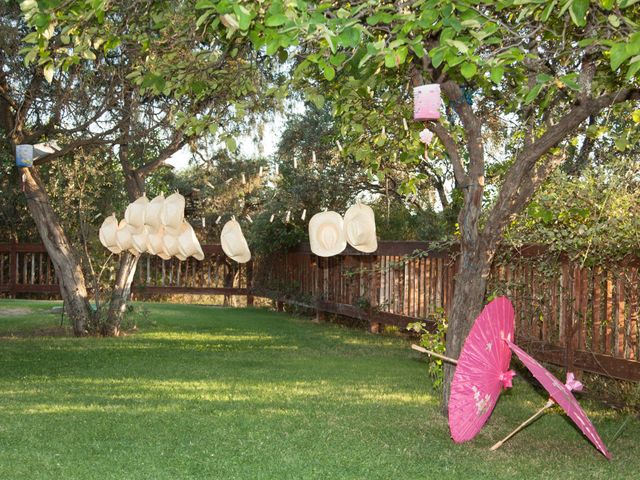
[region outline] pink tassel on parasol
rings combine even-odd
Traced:
[[[508,439],[535,419],[555,403],[561,406],[567,414],[583,433],[609,461],[612,457],[597,432],[595,428],[571,392],[582,390],[582,384],[574,379],[573,373],[567,373],[567,384],[564,384],[522,349],[507,339],[505,342],[549,393],[550,399],[547,404],[521,425],[504,439],[493,446],[491,450],[497,449]]]

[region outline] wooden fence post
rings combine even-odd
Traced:
[[[15,239],[12,239],[10,243],[10,248],[9,265],[10,269],[9,280],[9,298],[16,298],[16,294],[17,274],[18,270],[17,247],[17,243]]]
[[[253,285],[253,259],[247,263],[246,279],[247,297],[246,302],[248,306],[254,306]]]

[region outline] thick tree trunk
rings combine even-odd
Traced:
[[[25,195],[27,200],[27,204],[54,267],[56,275],[59,280],[61,295],[65,303],[65,309],[72,322],[74,334],[80,336],[86,334],[86,327],[91,318],[91,311],[84,276],[77,256],[63,230],[58,217],[52,209],[48,195],[35,168],[21,168],[24,183]]]
[[[139,256],[130,254],[129,252],[123,252],[120,257],[119,265],[114,286],[112,292],[106,321],[102,324],[102,334],[106,336],[119,336],[122,322],[130,295],[132,283],[136,270]]]
[[[482,309],[486,291],[487,282],[490,272],[494,252],[484,245],[484,242],[478,242],[477,248],[464,248],[460,255],[458,271],[456,275],[452,309],[450,315],[446,339],[446,353],[448,357],[458,358],[465,339],[475,319]],[[448,415],[448,405],[451,383],[455,370],[455,365],[444,363],[444,376],[442,399],[442,410],[444,415]]]

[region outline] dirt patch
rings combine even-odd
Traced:
[[[4,307],[0,309],[0,317],[5,316],[22,316],[30,314],[34,312],[31,309],[22,307]]]

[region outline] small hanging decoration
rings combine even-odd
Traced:
[[[249,223],[253,223],[253,221],[250,215],[248,214],[247,213],[246,218],[249,222]]]
[[[33,165],[34,149],[33,145],[22,144],[16,146],[16,166],[21,167],[32,167]]]
[[[343,148],[341,144],[338,140],[336,140],[336,144],[339,151],[341,153],[343,152]]]
[[[408,126],[407,122],[405,118],[402,118],[403,128],[406,131],[408,131]]]
[[[297,169],[298,168],[298,164],[297,159],[295,156],[293,160],[294,169]]]
[[[243,185],[246,184],[246,177],[244,172],[242,172],[241,175],[241,182]]]
[[[258,175],[261,177],[263,174],[263,167],[261,166],[259,167],[259,171]]]
[[[279,164],[276,164],[275,167],[275,175],[278,176],[279,174]]]
[[[306,215],[307,211],[308,210],[304,209],[301,216],[301,220],[304,221],[306,219]]]
[[[432,140],[434,135],[430,130],[425,128],[425,129],[420,132],[420,141],[424,143],[426,145],[430,144]]]
[[[201,221],[202,228],[205,228],[206,224],[206,221],[204,216],[203,218],[202,216]]]
[[[317,161],[316,156],[316,152],[314,151],[312,151],[312,162],[314,165]]]
[[[218,216],[215,223],[218,224],[219,224],[222,218],[222,216]]]
[[[414,88],[414,120],[436,120],[440,118],[440,106],[441,102],[440,93],[440,84],[431,84],[429,85],[424,85]]]
[[[275,214],[272,214],[269,221],[271,223],[273,223],[275,216]]]
[[[289,223],[291,214],[291,212],[289,209],[286,214],[286,216],[285,223]]]

